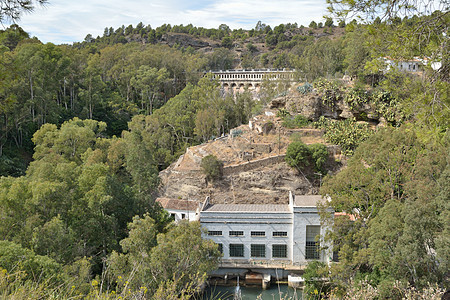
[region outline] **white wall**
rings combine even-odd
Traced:
[[[188,219],[188,220],[192,221],[196,220],[196,212],[194,211],[179,210],[173,209],[166,209],[168,213],[172,215],[173,213],[175,216],[175,222],[177,222],[183,219]],[[184,218],[183,217],[184,214]]]
[[[237,261],[241,260],[244,262],[251,260],[291,261],[295,265],[303,265],[308,262],[305,258],[306,236],[306,225],[320,225],[320,220],[316,207],[306,208],[294,207],[294,213],[288,212],[283,213],[277,212],[268,213],[212,212],[201,212],[200,220],[203,227],[210,231],[222,231],[222,236],[209,236],[205,234],[205,237],[223,245],[223,260],[231,259]],[[272,258],[272,244],[287,244],[287,258]],[[266,244],[266,258],[256,257],[251,257],[251,244]],[[244,257],[229,257],[229,244],[244,244]],[[265,231],[265,237],[251,237],[251,231]],[[287,237],[273,237],[273,231],[287,231]],[[237,237],[229,236],[229,231],[243,231],[245,235]],[[320,256],[321,261],[328,262],[328,253],[323,252]],[[324,234],[325,229],[321,227],[321,234]]]

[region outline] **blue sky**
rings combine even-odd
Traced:
[[[165,23],[176,25],[182,24],[186,25],[190,23],[197,27],[216,28],[221,24],[226,24],[233,29],[237,28],[252,29],[259,20],[269,25],[273,26],[283,23],[296,23],[307,26],[312,20],[318,22],[323,21],[323,17],[326,13],[326,5],[325,0],[278,0],[274,1],[262,0],[232,0],[222,1],[212,0],[208,1],[202,0],[130,0],[126,1],[108,0],[49,0],[49,4],[42,8],[38,6],[33,13],[23,15],[18,24],[32,36],[37,36],[43,43],[50,42],[57,44],[82,41],[89,32],[92,36],[102,35],[105,27],[111,27],[115,29],[123,25],[137,25],[140,21],[145,25],[150,25],[155,28]]]

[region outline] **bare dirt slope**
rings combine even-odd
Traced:
[[[297,194],[317,194],[320,183],[321,176],[307,171],[305,176],[299,175],[297,170],[290,168],[284,161],[285,152],[291,136],[296,133],[305,144],[320,143],[325,143],[320,130],[309,128],[289,130],[281,126],[280,119],[276,117],[274,111],[266,111],[265,115],[260,115],[252,119],[248,125],[243,125],[232,130],[229,135],[188,149],[178,160],[168,168],[160,173],[161,183],[159,196],[163,197],[189,200],[204,201],[206,196],[210,196],[213,203],[287,203],[289,190],[293,191]],[[224,174],[223,179],[213,183],[207,182],[200,166],[202,158],[210,154],[214,155],[224,163]],[[340,152],[333,146],[329,146],[330,157],[329,164],[331,170],[339,168],[332,158]]]

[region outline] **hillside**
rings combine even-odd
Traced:
[[[317,194],[319,189],[321,176],[309,171],[305,173],[306,177],[302,176],[296,170],[289,167],[284,161],[286,149],[293,134],[299,137],[305,144],[322,143],[327,145],[330,154],[327,166],[328,172],[336,172],[342,164],[336,162],[335,159],[343,160],[338,147],[324,143],[321,130],[312,128],[292,129],[285,128],[281,125],[282,120],[275,116],[276,111],[268,109],[265,114],[253,117],[247,125],[243,125],[231,130],[230,134],[197,146],[191,147],[171,166],[160,173],[161,183],[159,197],[186,199],[198,201],[204,201],[206,196],[210,196],[213,203],[287,203],[287,191],[293,191],[298,194]],[[213,183],[207,182],[200,166],[202,158],[208,155],[215,155],[224,165],[222,179]]]
[[[297,26],[297,24],[281,24],[273,29],[263,24],[257,29],[246,30],[240,29],[231,30],[228,26],[223,24],[217,29],[207,29],[190,25],[164,25],[153,30],[150,25],[145,27],[141,23],[134,27],[132,25],[119,27],[118,29],[106,28],[103,36],[94,38],[89,33],[83,42],[73,44],[77,47],[87,47],[93,45],[103,47],[108,45],[134,43],[167,45],[180,50],[205,55],[213,55],[214,51],[221,48],[229,50],[229,52],[223,51],[218,55],[228,61],[211,66],[219,69],[261,67],[282,67],[279,63],[286,64],[280,60],[276,62],[277,56],[299,51],[293,48],[300,44],[302,48],[322,38],[337,40],[345,34],[345,28],[331,25],[323,27],[323,25],[311,27]],[[292,65],[284,67],[295,67]],[[231,57],[226,58],[227,54]]]

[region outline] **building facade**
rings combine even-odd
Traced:
[[[221,266],[221,270],[233,268],[253,269],[277,269],[287,271],[275,275],[285,278],[290,272],[302,270],[310,260],[318,260],[327,263],[331,262],[331,251],[323,250],[324,245],[320,237],[324,235],[326,228],[321,226],[317,205],[323,200],[321,196],[311,195],[296,196],[289,192],[289,204],[282,205],[276,204],[211,204],[206,200],[199,213],[199,219],[202,227],[206,229],[205,237],[210,239],[217,243],[223,254]]]
[[[239,69],[235,70],[226,70],[210,71],[213,75],[221,84],[221,88],[226,92],[243,92],[247,88],[251,90],[259,91],[261,85],[264,80],[283,82],[290,84],[295,82],[295,70],[283,69]]]
[[[198,210],[201,205],[196,201],[187,200],[181,199],[177,199],[162,197],[164,198],[157,198],[156,201],[158,203],[167,211],[175,222],[180,222],[178,221],[186,219],[192,221],[199,219],[198,218]]]

